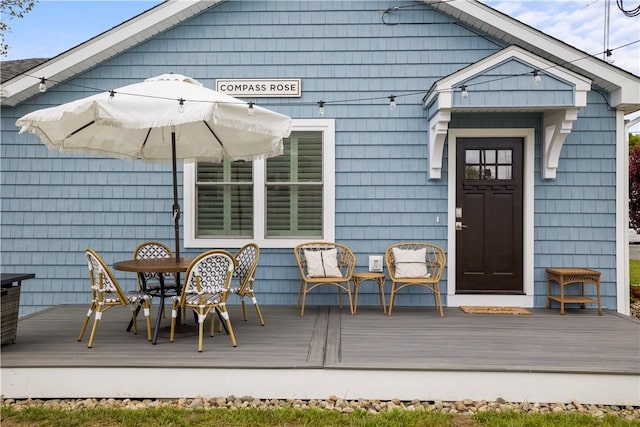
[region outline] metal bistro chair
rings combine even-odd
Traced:
[[[231,254],[223,250],[211,250],[201,254],[193,260],[187,271],[180,296],[173,296],[170,342],[174,341],[177,313],[180,308],[191,308],[197,316],[199,333],[198,346],[198,351],[202,353],[204,323],[208,315],[218,313],[229,335],[233,346],[237,345],[229,316],[225,306],[232,274],[235,268],[235,260]],[[214,336],[214,322],[212,317],[209,335]]]
[[[146,318],[147,334],[147,340],[152,341],[151,331],[150,314],[150,308],[151,296],[143,292],[135,291],[123,291],[111,272],[98,254],[93,249],[86,249],[86,256],[88,261],[89,275],[92,295],[89,309],[78,337],[78,341],[82,340],[87,326],[91,316],[95,313],[94,321],[89,340],[88,347],[92,347],[98,325],[103,313],[116,306],[130,306],[132,313],[133,331],[137,334],[137,308],[142,307]]]
[[[408,242],[391,245],[387,248],[385,255],[387,268],[392,284],[388,313],[390,317],[393,307],[396,293],[407,286],[421,286],[433,292],[435,305],[441,317],[444,317],[439,285],[446,263],[446,256],[443,249],[433,244],[417,242]]]
[[[237,280],[237,286],[230,287],[229,292],[240,297],[244,319],[247,322],[247,316],[244,298],[247,297],[251,298],[253,304],[257,314],[260,324],[264,327],[264,321],[254,291],[255,273],[257,268],[260,251],[259,245],[250,242],[238,250],[235,255],[235,259],[237,264],[232,276],[232,280]]]
[[[349,299],[350,311],[353,315],[353,307],[350,287],[350,283],[356,262],[356,258],[352,251],[345,245],[329,242],[308,242],[295,247],[294,251],[301,278],[297,307],[301,307],[301,317],[304,316],[305,303],[307,294],[316,287],[327,285],[332,285],[338,287],[340,307],[342,307],[342,290],[346,291]]]

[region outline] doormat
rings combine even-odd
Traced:
[[[460,306],[460,309],[464,312],[470,314],[493,314],[516,315],[531,315],[530,311],[520,307],[498,306]]]

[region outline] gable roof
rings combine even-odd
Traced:
[[[487,34],[500,40],[509,45],[515,45],[553,62],[567,69],[582,75],[592,80],[593,84],[611,93],[610,105],[627,113],[640,110],[640,77],[578,49],[475,0],[471,1],[463,0],[441,1],[433,3],[429,0],[421,0],[430,6],[459,20],[472,28]]]
[[[515,45],[591,79],[595,85],[611,93],[610,105],[627,113],[640,110],[640,77],[621,69],[571,46],[475,0],[453,0],[445,1],[421,0],[426,4],[464,23],[472,28],[503,41],[507,45]],[[18,75],[2,84],[1,104],[14,106],[37,94],[40,81],[32,76],[44,76],[52,82],[65,81],[114,56],[202,12],[222,0],[190,1],[167,1],[31,69],[30,76]]]

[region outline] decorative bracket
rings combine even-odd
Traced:
[[[542,168],[542,179],[555,179],[561,150],[566,137],[571,133],[573,122],[577,120],[578,112],[578,108],[572,108],[564,110],[549,112],[545,112],[543,122],[544,134],[544,138],[542,146],[543,153],[542,154],[543,163]]]
[[[448,131],[448,125],[451,119],[451,114],[450,109],[441,109],[429,120],[429,180],[441,179],[442,160],[443,156],[444,144]]]

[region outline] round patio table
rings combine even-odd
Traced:
[[[113,268],[120,271],[134,272],[142,276],[143,273],[177,273],[186,272],[194,258],[154,258],[152,259],[131,259],[114,263]],[[155,324],[152,342],[155,346],[156,343],[162,315],[164,308],[164,300],[166,296],[164,282],[164,274],[158,274],[160,285],[160,301],[157,318]],[[141,282],[144,283],[143,277]],[[177,283],[178,287],[181,285]]]

